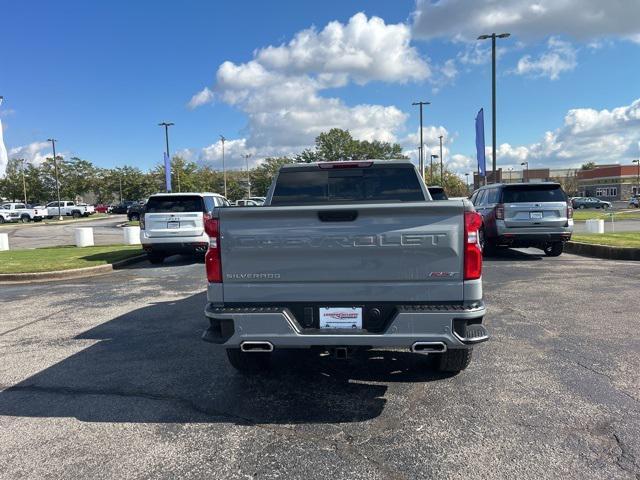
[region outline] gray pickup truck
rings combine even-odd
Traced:
[[[230,364],[243,372],[266,368],[275,349],[322,347],[342,359],[359,347],[405,349],[420,354],[436,354],[439,370],[456,372],[465,369],[471,360],[472,346],[489,338],[482,322],[486,311],[482,298],[482,252],[477,239],[482,220],[468,200],[433,201],[414,166],[408,161],[337,162],[282,166],[270,189],[264,207],[218,208],[204,226],[211,241],[206,257],[209,300],[204,312],[210,324],[202,339],[225,346]]]

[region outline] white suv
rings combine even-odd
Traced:
[[[214,209],[229,205],[228,199],[216,193],[165,193],[150,196],[144,208],[140,223],[141,232],[140,237],[143,248],[146,252],[151,263],[162,263],[167,256],[180,253],[205,254],[209,245],[209,239],[204,229],[204,222],[211,216]]]

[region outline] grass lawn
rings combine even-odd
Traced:
[[[640,248],[640,232],[627,232],[623,233],[590,234],[572,234],[572,241],[595,244],[625,247],[633,247]]]
[[[141,223],[137,220],[132,220],[127,222],[127,226],[139,226],[140,224]]]
[[[111,245],[113,246],[106,246],[85,247],[81,248],[70,246],[33,249],[4,251],[0,252],[0,274],[42,272],[63,270],[109,264],[134,256],[142,254],[140,246]]]
[[[597,219],[610,220],[611,216],[609,214],[613,212],[600,210],[574,210],[574,221],[585,221],[589,219]],[[631,212],[614,212],[614,221],[617,221],[631,219],[640,219],[640,211],[633,211]]]

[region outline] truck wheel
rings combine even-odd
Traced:
[[[147,256],[150,263],[155,264],[162,264],[165,258],[164,255],[163,255],[156,253],[149,253]]]
[[[562,254],[564,245],[563,242],[553,242],[555,243],[547,244],[543,249],[546,256],[552,257],[556,257]]]
[[[459,372],[467,368],[471,361],[473,348],[466,348],[464,349],[451,349],[440,355],[438,366],[438,370],[442,372]]]
[[[72,217],[75,219],[77,219],[81,217],[81,213],[78,211],[73,211],[72,213]]]
[[[21,223],[28,223],[30,221],[30,217],[27,215],[22,215],[20,219]]]
[[[271,361],[271,352],[251,353],[244,353],[238,348],[230,348],[226,350],[229,363],[238,371],[244,373],[254,373],[264,371],[269,369]]]
[[[1,217],[0,215],[0,224],[4,224],[5,222],[5,221],[4,217]]]

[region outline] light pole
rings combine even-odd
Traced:
[[[418,146],[418,155],[420,173],[422,180],[426,182],[425,177],[425,172],[420,167],[421,167],[422,147],[420,146]]]
[[[225,165],[225,143],[226,139],[223,135],[219,135],[222,143],[222,164],[223,170],[224,192],[224,196],[226,199],[227,195],[227,181]]]
[[[22,161],[22,174],[23,186],[24,200],[25,206],[26,208],[27,200],[26,182],[25,177],[25,167],[26,159],[23,158]]]
[[[165,130],[166,152],[167,157],[169,165],[169,170],[168,174],[170,179],[171,171],[171,160],[169,148],[169,142],[168,129],[169,127],[174,125],[174,123],[170,122],[162,122],[157,125],[159,126],[163,126]],[[165,169],[167,168],[165,164]],[[179,179],[178,182],[179,184]]]
[[[248,161],[251,156],[251,154],[244,154],[243,157],[245,158],[246,164],[247,177],[248,191],[248,197],[251,197],[251,181],[249,169],[249,165]]]
[[[470,190],[469,185],[469,175],[470,175],[469,173],[465,173],[466,181],[467,192],[469,193]]]
[[[523,172],[523,181],[524,183],[525,174],[526,176],[526,182],[529,182],[528,174],[529,166],[529,162],[527,161],[520,163],[521,166],[525,166],[525,170]]]
[[[55,142],[58,141],[54,138],[50,138],[46,141],[51,142],[52,146],[54,166],[55,177],[56,181],[56,186],[58,206],[58,220],[63,220],[61,213],[61,206],[59,181],[58,172],[57,161],[55,147]]]
[[[509,32],[500,34],[493,33],[486,35],[480,35],[477,40],[491,39],[492,43],[492,161],[493,183],[496,183],[496,127],[496,38],[506,38],[510,36]]]
[[[424,175],[424,166],[423,143],[423,105],[430,105],[431,102],[426,102],[420,101],[412,103],[413,106],[419,106],[420,124],[420,155],[419,162],[420,166],[420,170]]]
[[[512,174],[513,168],[511,167],[510,166],[508,170],[509,174],[509,183],[512,183]]]
[[[443,139],[443,135],[441,135],[439,136],[440,144],[440,152],[441,170],[441,178],[443,178]]]
[[[119,185],[120,201],[121,206],[123,202],[123,198],[122,179],[122,172],[120,172],[119,175]]]
[[[433,171],[433,160],[439,158],[439,156],[435,154],[432,154],[431,157],[431,168]],[[442,177],[441,175],[440,182],[441,184],[442,182]],[[442,175],[442,171],[441,169],[441,173]]]
[[[636,194],[639,195],[640,195],[640,159],[636,159],[631,161],[633,162],[631,163],[636,163],[638,168],[637,171],[637,177]]]

